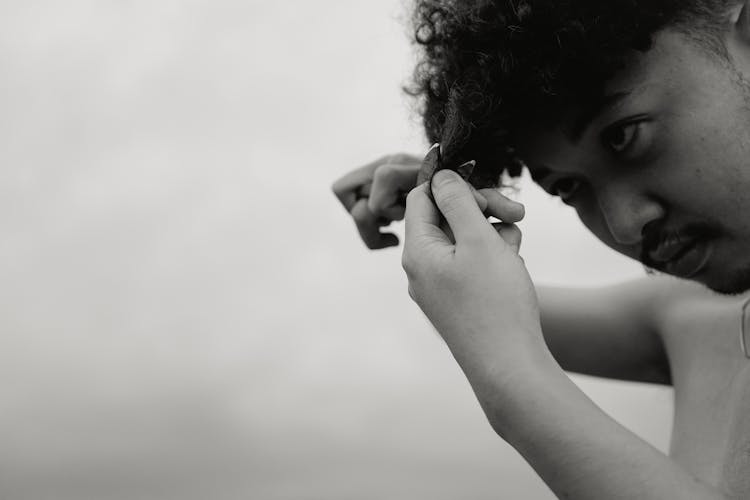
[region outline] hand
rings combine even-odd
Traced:
[[[339,179],[332,186],[334,193],[353,218],[362,239],[369,249],[380,249],[399,245],[399,240],[395,234],[380,232],[380,228],[404,218],[406,207],[406,194],[415,187],[422,159],[411,155],[402,153],[386,156],[350,172]],[[504,220],[510,219],[515,223],[523,218],[523,206],[509,200],[493,189],[483,189],[478,192],[471,186],[470,188],[482,211]],[[451,238],[450,228],[444,227]]]
[[[396,154],[383,157],[371,163],[350,172],[336,181],[333,185],[332,189],[345,208],[352,216],[362,239],[369,249],[380,249],[399,245],[399,240],[395,234],[380,232],[380,228],[404,218],[406,193],[414,188],[422,159],[406,154]]]
[[[496,372],[498,365],[529,362],[527,355],[537,348],[543,352],[546,348],[541,332],[538,304],[533,285],[518,251],[521,232],[513,223],[523,218],[523,207],[492,190],[482,190],[481,194],[488,199],[488,211],[504,222],[492,225],[487,219],[468,185],[453,171],[441,171],[434,178],[432,187],[436,205],[429,199],[427,182],[412,190],[407,198],[406,221],[406,240],[403,255],[403,266],[408,277],[410,294],[437,329],[470,379],[470,372]],[[455,240],[441,228],[441,211]]]

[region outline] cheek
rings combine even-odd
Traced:
[[[748,202],[746,193],[750,178],[750,114],[745,97],[733,84],[719,89],[709,87],[669,115],[669,127],[664,131],[669,153],[664,162],[671,168],[663,170],[665,189],[672,187],[672,192],[679,198],[694,198],[690,205],[703,210],[737,211],[747,209]],[[722,213],[722,217],[730,214]]]
[[[576,211],[579,218],[585,227],[599,240],[610,248],[627,256],[631,256],[627,249],[617,243],[614,239],[611,233],[604,217],[598,205],[594,199],[581,202],[575,206]]]
[[[750,169],[748,169],[748,152],[742,142],[729,140],[730,135],[736,136],[736,132],[724,129],[718,130],[703,130],[697,134],[686,129],[679,142],[683,147],[674,147],[672,154],[665,158],[663,168],[659,169],[661,176],[659,180],[660,191],[669,201],[673,209],[697,217],[715,221],[730,219],[750,209],[750,199],[746,194],[746,186],[750,185]]]

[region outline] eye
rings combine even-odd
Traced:
[[[548,192],[553,195],[561,198],[563,202],[567,202],[568,200],[572,199],[581,187],[581,181],[573,178],[562,178],[553,183]]]
[[[602,136],[602,140],[605,146],[615,154],[623,154],[634,148],[637,144],[641,132],[642,122],[632,122],[628,123],[615,125],[606,130]]]

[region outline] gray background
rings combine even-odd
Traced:
[[[493,434],[448,350],[407,295],[399,248],[373,253],[361,244],[351,221],[330,191],[331,183],[346,171],[391,151],[425,152],[420,126],[399,88],[407,79],[413,61],[400,1],[71,0],[67,1],[0,1],[0,161],[0,496],[3,500],[216,499],[551,499],[550,492],[513,450]],[[537,282],[583,286],[607,284],[644,275],[641,267],[609,251],[587,234],[569,210],[524,180],[518,198],[528,205],[523,254]],[[612,416],[663,450],[667,447],[672,406],[670,389],[573,377]]]

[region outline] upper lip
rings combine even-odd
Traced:
[[[696,223],[690,223],[676,228],[659,227],[657,220],[644,227],[641,245],[641,261],[648,266],[657,269],[663,269],[666,264],[678,260],[688,250],[696,244],[699,240],[712,237],[714,233],[713,229],[704,224]]]
[[[690,246],[699,238],[695,235],[690,235],[677,232],[663,234],[655,246],[647,247],[647,254],[650,260],[654,262],[663,264],[676,259]]]

